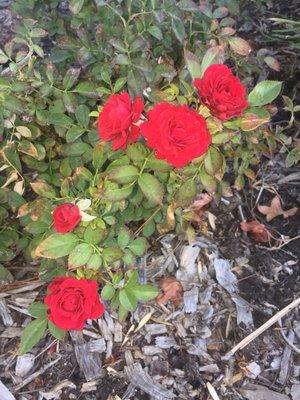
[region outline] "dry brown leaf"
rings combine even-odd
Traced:
[[[240,223],[240,225],[241,229],[245,232],[249,232],[254,240],[257,242],[269,242],[272,236],[264,224],[262,224],[257,221],[253,220],[254,221],[244,221]]]
[[[298,209],[297,207],[294,207],[288,210],[284,211],[282,208],[279,196],[275,196],[272,200],[270,206],[262,205],[258,205],[257,207],[260,213],[266,215],[266,219],[267,221],[271,221],[273,219],[278,216],[283,215],[284,218],[288,218],[296,214],[296,213]]]
[[[167,277],[162,279],[159,283],[160,288],[163,293],[159,295],[156,299],[156,300],[159,305],[163,305],[170,301],[176,306],[179,306],[182,300],[183,290],[181,283],[177,281],[175,277]]]
[[[202,222],[202,218],[208,204],[212,201],[213,197],[210,194],[206,193],[201,193],[197,198],[187,210],[187,211],[192,213],[190,219],[191,221],[199,224]]]

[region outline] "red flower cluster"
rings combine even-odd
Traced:
[[[203,154],[207,151],[211,141],[211,137],[207,129],[205,119],[195,111],[190,109],[186,105],[178,106],[165,102],[156,105],[147,115],[149,122],[144,122],[141,126],[141,131],[146,140],[149,147],[155,150],[156,157],[160,159],[164,159],[177,168],[183,167],[195,158]]]
[[[144,136],[149,147],[154,149],[157,158],[164,159],[177,168],[183,167],[195,158],[205,153],[212,141],[206,125],[205,119],[195,111],[191,110],[186,106],[178,106],[165,102],[158,104],[146,115],[148,121],[142,123],[140,119],[143,109],[143,102],[138,96],[131,102],[128,92],[111,96],[99,115],[98,128],[100,138],[105,141],[112,141],[113,149],[125,148],[129,144],[137,141],[140,133]],[[200,100],[209,108],[212,115],[222,120],[227,120],[233,117],[241,115],[248,105],[246,98],[246,90],[237,77],[235,77],[227,66],[215,64],[207,68],[202,79],[196,79],[194,83],[199,92]]]
[[[139,120],[144,106],[143,101],[140,97],[136,97],[132,103],[128,93],[122,93],[120,94],[116,94],[111,96],[99,115],[98,124],[98,130],[100,137],[103,141],[112,141],[113,150],[117,150],[121,148],[125,148],[127,144],[135,142],[139,136],[139,126],[136,124]]]
[[[212,115],[223,121],[227,120],[233,117],[240,116],[248,106],[248,103],[246,99],[246,90],[237,77],[234,76],[229,68],[225,65],[214,64],[207,68],[202,79],[195,79],[194,84],[198,91],[201,102],[209,108]]]
[[[45,297],[44,301],[48,308],[48,319],[61,329],[68,330],[82,330],[87,319],[93,319],[98,318],[103,315],[105,309],[104,305],[100,302],[99,296],[97,291],[98,287],[96,282],[92,280],[82,279],[77,279],[70,277],[59,276],[55,278],[49,286],[48,289],[48,295]]]
[[[81,221],[81,217],[80,210],[78,206],[71,203],[66,203],[59,206],[57,206],[53,212],[54,229],[59,233],[66,233],[72,231],[77,225]]]

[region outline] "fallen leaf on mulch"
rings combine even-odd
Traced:
[[[197,198],[191,205],[187,210],[187,211],[192,213],[190,219],[193,222],[198,223],[198,224],[202,222],[202,218],[207,206],[212,200],[213,199],[211,195],[207,193],[201,193]]]
[[[243,232],[249,232],[253,239],[257,242],[269,242],[272,236],[264,224],[262,224],[257,221],[253,220],[254,221],[244,221],[240,223],[240,226]]]
[[[179,306],[182,300],[183,293],[183,289],[181,283],[177,281],[175,277],[167,277],[162,279],[159,283],[160,289],[161,289],[163,293],[159,295],[156,299],[156,300],[159,305],[163,305],[170,301],[176,306]]]
[[[284,218],[288,218],[296,214],[296,213],[298,209],[297,207],[294,207],[288,210],[284,211],[282,208],[279,196],[275,196],[272,200],[270,206],[262,205],[258,205],[257,207],[260,213],[266,215],[266,219],[267,221],[271,221],[273,219],[278,216],[283,215]]]

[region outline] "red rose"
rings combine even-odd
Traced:
[[[68,330],[82,330],[87,319],[93,319],[102,316],[105,310],[104,306],[100,301],[97,289],[98,289],[96,281],[84,279],[77,279],[70,277],[59,276],[55,278],[49,286],[48,289],[48,295],[45,297],[44,301],[48,308],[48,319],[61,329]]]
[[[81,218],[80,210],[78,206],[71,203],[66,203],[56,207],[53,212],[54,227],[57,232],[62,233],[66,233],[72,231],[76,226],[80,222]]]
[[[214,64],[206,69],[202,79],[197,78],[194,82],[195,87],[198,89],[198,93],[203,104],[209,108],[212,115],[224,121],[236,116],[240,116],[248,106],[248,103],[246,97],[246,90],[238,78],[233,75],[231,71],[226,65]]]
[[[148,121],[141,124],[141,131],[147,141],[147,145],[154,150],[157,158],[164,159],[177,168],[183,167],[195,158],[203,154],[207,151],[211,141],[211,137],[207,129],[205,119],[195,111],[188,108],[186,105],[178,106],[165,102],[157,105],[148,112]]]
[[[121,148],[126,148],[126,145],[137,141],[139,134],[139,126],[136,124],[140,117],[144,106],[143,101],[140,97],[136,97],[132,102],[128,93],[124,93],[119,94],[115,94],[110,97],[100,113],[98,120],[98,130],[100,138],[104,141],[112,141],[113,150],[117,150]]]

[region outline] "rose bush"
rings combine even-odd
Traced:
[[[86,289],[75,286],[88,281],[90,287],[99,287],[101,302],[97,294],[93,297],[122,320],[142,302],[154,299],[159,292],[154,283],[141,284],[137,259],[149,250],[149,241],[153,236],[171,231],[187,236],[191,242],[196,234],[189,207],[199,192],[207,192],[217,200],[231,194],[231,186],[240,191],[248,180],[254,180],[262,156],[271,156],[278,146],[282,149],[287,140],[282,133],[274,134],[265,126],[271,117],[267,105],[277,97],[281,88],[281,82],[263,81],[255,85],[248,72],[256,61],[247,42],[237,36],[232,24],[232,11],[226,10],[226,0],[218,7],[215,3],[199,6],[191,2],[148,2],[145,11],[140,12],[138,2],[132,2],[129,8],[116,0],[104,5],[94,1],[70,2],[70,10],[63,16],[56,2],[27,2],[16,0],[13,4],[19,15],[26,15],[16,40],[0,50],[0,134],[4,136],[1,143],[0,216],[3,227],[0,233],[0,262],[8,265],[18,255],[38,266],[40,279],[51,284],[46,303],[36,301],[28,310],[35,319],[25,329],[21,342],[21,353],[28,351],[43,335],[46,329],[61,340],[69,326],[64,321],[69,311],[73,327],[82,324],[94,315],[89,302],[85,303]],[[73,282],[70,288],[60,289],[56,276],[66,277],[65,282]],[[46,49],[47,35],[55,45]],[[32,19],[32,9],[37,10],[37,20]],[[224,65],[229,61],[232,69]]]

